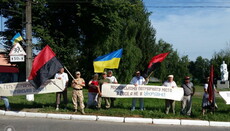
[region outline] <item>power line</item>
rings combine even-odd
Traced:
[[[155,6],[147,5],[144,7],[153,8],[230,8],[230,6],[195,6],[197,5],[193,6],[195,5],[185,6],[173,6],[175,5],[169,6]]]

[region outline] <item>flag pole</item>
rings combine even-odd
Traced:
[[[75,79],[73,76],[65,66],[64,67],[64,68],[72,78],[73,79]]]
[[[153,72],[154,71],[152,71],[147,78],[149,79]]]
[[[216,109],[215,102],[215,89],[214,85],[215,87],[214,82],[214,74],[213,77],[213,84],[212,82],[213,86],[212,88],[214,89],[212,90],[213,96],[213,115],[215,112],[215,107]]]

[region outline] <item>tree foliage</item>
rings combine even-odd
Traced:
[[[114,71],[120,82],[129,82],[133,73],[136,70],[144,70],[146,67],[149,60],[154,53],[155,37],[155,31],[151,26],[151,24],[148,18],[150,14],[146,10],[141,0],[87,0],[80,2],[72,0],[67,1],[59,0],[54,1],[48,0],[37,0],[32,6],[33,36],[38,38],[38,43],[35,47],[39,50],[47,44],[51,46],[54,51],[63,64],[69,68],[73,72],[77,70],[82,71],[85,77],[89,79],[93,73],[93,60],[97,57],[108,53],[118,49],[123,48],[124,50],[119,69]],[[3,16],[8,18],[6,24],[7,29],[4,32],[4,36],[9,40],[18,31],[23,33],[23,29],[16,22],[21,18],[19,15],[7,13]],[[25,10],[25,4],[23,0],[12,1],[10,0],[3,1],[4,7],[18,11]]]
[[[155,31],[151,24],[149,17],[151,13],[147,11],[143,4],[142,0],[83,0],[79,1],[75,0],[35,0],[32,5],[32,23],[33,37],[37,39],[34,49],[41,49],[48,44],[54,51],[59,59],[72,73],[78,70],[82,72],[83,77],[87,80],[91,79],[93,72],[93,60],[99,56],[106,54],[121,48],[124,49],[119,68],[113,70],[115,75],[121,83],[128,83],[136,70],[145,71],[149,62],[152,57],[161,53],[171,52],[170,53],[163,62],[156,65],[153,76],[165,81],[170,73],[175,76],[175,80],[179,85],[183,80],[184,76],[191,76],[195,83],[201,83],[204,77],[206,77],[209,73],[210,61],[201,57],[197,57],[196,61],[190,61],[188,56],[180,56],[177,50],[173,49],[172,45],[162,40],[155,42]],[[25,33],[25,0],[2,0],[0,3],[0,7],[5,10],[1,14],[8,20],[4,23],[6,28],[2,33],[7,41],[5,43],[5,47],[10,48],[11,46],[10,39],[18,32],[24,35]],[[230,64],[229,53],[229,47],[228,49],[215,53],[211,63],[216,67],[215,74],[220,77],[219,66],[224,59],[227,64]]]
[[[180,58],[178,53],[177,51],[173,49],[172,45],[162,40],[159,40],[156,47],[157,52],[155,53],[158,54],[163,53],[170,52],[170,53],[162,63],[158,64],[155,71],[154,72],[155,75],[154,76],[161,79],[162,80],[167,80],[167,76],[171,74],[174,75],[174,79],[177,83],[179,87],[182,82],[183,82],[183,78],[186,76],[190,76],[189,67],[189,61],[188,56],[183,56]]]

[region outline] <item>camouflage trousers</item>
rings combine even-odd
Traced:
[[[105,100],[105,105],[106,109],[109,109],[110,107],[109,98],[104,97],[102,98],[101,96],[98,96],[98,101],[97,99],[98,103],[96,107],[99,108],[101,108],[102,100],[103,98]]]
[[[85,108],[84,104],[84,100],[83,91],[81,90],[76,90],[74,89],[72,93],[72,101],[74,105],[74,109],[76,110],[78,106],[78,101],[79,103],[80,109],[84,109]]]

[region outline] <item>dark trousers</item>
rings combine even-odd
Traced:
[[[111,107],[114,107],[114,101],[117,99],[115,98],[110,98],[111,102]]]
[[[68,102],[67,97],[67,88],[62,92],[57,92],[56,95],[56,104],[59,105],[60,105],[61,99],[61,95],[63,97],[64,103],[66,106]]]

